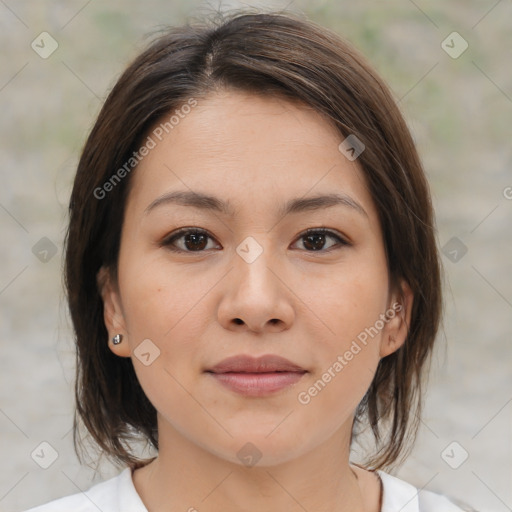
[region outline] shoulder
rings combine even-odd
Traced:
[[[144,506],[134,487],[130,468],[127,468],[118,475],[110,479],[95,485],[86,491],[61,498],[25,511],[28,512],[98,512],[99,509],[103,512],[148,512]]]
[[[414,486],[400,479],[382,471],[377,471],[383,485],[383,495],[381,512],[465,512],[465,510],[456,505],[445,496],[428,491],[418,489]]]

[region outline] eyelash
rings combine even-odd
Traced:
[[[190,233],[197,234],[202,234],[213,240],[215,240],[206,230],[198,228],[182,228],[164,239],[160,245],[173,252],[194,254],[208,251],[208,249],[204,250],[194,251],[179,249],[172,245],[174,242],[183,236]],[[351,245],[350,243],[335,232],[329,229],[322,227],[317,228],[311,228],[302,233],[297,239],[297,241],[311,235],[327,235],[337,240],[339,248]],[[317,251],[309,251],[304,249],[306,252],[313,253],[331,252],[331,250],[335,249],[336,245],[325,250],[321,249]]]

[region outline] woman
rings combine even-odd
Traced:
[[[384,471],[406,455],[417,429],[421,404],[421,387],[441,317],[440,271],[429,190],[412,138],[385,84],[357,52],[331,32],[290,14],[238,14],[224,18],[220,23],[172,28],[156,40],[125,71],[105,102],[81,155],[70,203],[70,220],[66,246],[66,285],[77,345],[77,361],[75,441],[80,446],[79,426],[83,424],[103,453],[126,467],[118,476],[87,491],[31,510],[39,512],[54,510],[150,511],[247,511],[444,512],[463,510],[442,496],[418,489]],[[367,425],[375,438],[375,449],[362,465],[350,462],[352,442]],[[133,445],[145,439],[156,455],[144,459]]]

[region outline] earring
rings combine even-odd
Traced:
[[[113,344],[116,345],[120,344],[122,342],[122,338],[123,338],[122,334],[116,334],[112,339]]]

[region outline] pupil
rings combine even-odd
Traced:
[[[204,234],[198,233],[200,234],[189,234],[185,236],[185,243],[189,249],[201,249],[205,247],[206,246],[205,241],[206,237]],[[189,242],[191,242],[192,246],[193,247],[189,247]],[[200,240],[200,238],[201,236],[202,238],[202,245]]]
[[[316,234],[314,235],[309,235],[306,237],[307,243],[306,241],[305,245],[307,248],[309,243],[311,240],[313,245],[312,249],[315,250],[319,250],[322,248],[324,240],[325,235],[321,234]],[[320,246],[317,245],[319,244]]]

